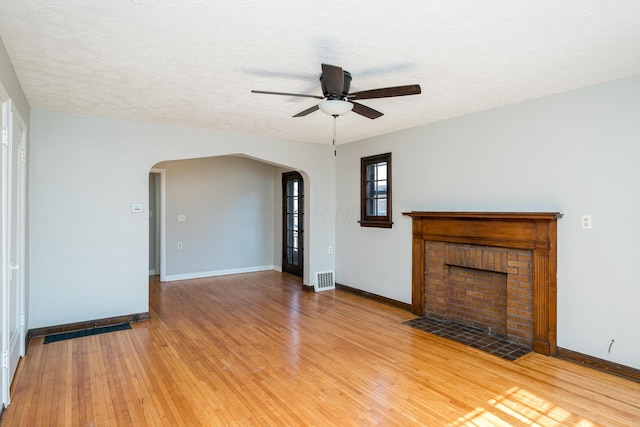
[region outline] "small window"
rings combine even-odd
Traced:
[[[387,153],[374,156],[361,158],[361,215],[360,226],[373,227],[392,228],[392,216],[391,212],[392,208],[391,187],[391,153]]]

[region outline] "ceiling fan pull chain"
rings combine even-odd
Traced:
[[[337,115],[333,115],[333,140],[334,152],[334,156],[336,156],[336,147],[335,149],[336,141],[336,120],[338,116]]]

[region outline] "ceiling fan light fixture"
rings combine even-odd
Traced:
[[[354,105],[350,102],[342,100],[322,100],[318,105],[319,109],[326,114],[333,116],[338,116],[343,115],[349,112],[353,109]]]

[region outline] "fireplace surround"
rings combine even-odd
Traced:
[[[522,344],[530,346],[535,352],[547,355],[555,355],[557,350],[556,323],[557,220],[563,216],[559,213],[542,213],[442,212],[414,212],[402,213],[412,218],[413,224],[412,279],[412,312],[417,315],[432,315],[443,318],[453,316],[457,320],[469,310],[468,320],[471,324],[496,327],[492,319],[499,310],[505,310],[505,319],[496,322],[505,324],[505,335]],[[467,291],[455,290],[457,281],[473,284]],[[506,284],[505,297],[493,292],[499,292],[500,283]],[[481,290],[489,293],[481,295],[480,288],[495,288],[499,290]],[[498,307],[502,299],[507,300],[504,308]],[[481,309],[473,314],[471,305]],[[495,304],[497,309],[489,310]]]

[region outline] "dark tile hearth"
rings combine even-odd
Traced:
[[[502,336],[488,333],[488,331],[480,328],[466,325],[456,321],[436,319],[431,317],[424,316],[402,323],[415,328],[446,338],[456,341],[511,361],[515,360],[522,356],[531,352],[531,348],[509,341]]]

